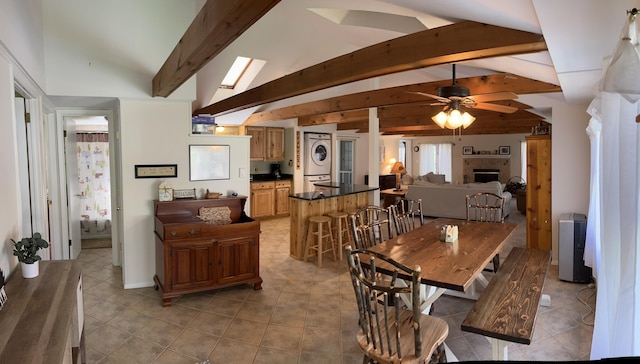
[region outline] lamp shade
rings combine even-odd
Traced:
[[[432,117],[432,119],[438,126],[442,128],[455,129],[462,127],[466,128],[473,123],[476,118],[467,112],[466,111],[462,112],[457,108],[453,108],[446,111],[440,111],[439,113]]]
[[[406,170],[402,162],[396,162],[393,166],[390,172],[391,173],[397,174],[398,173],[402,174],[406,173]]]

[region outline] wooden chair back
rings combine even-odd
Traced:
[[[390,206],[390,209],[397,235],[400,235],[412,230],[419,226],[424,225],[424,219],[422,205],[422,199],[414,200],[401,199]]]
[[[379,244],[389,239],[393,238],[392,224],[390,220],[390,211],[376,206],[368,206],[360,209],[350,216],[350,227],[352,235],[354,239],[355,247],[359,249],[366,249]]]
[[[448,324],[443,320],[433,316],[425,315],[420,312],[419,285],[420,267],[409,268],[384,255],[367,250],[353,250],[347,246],[347,257],[351,279],[356,297],[359,313],[359,331],[356,336],[366,359],[371,362],[384,363],[414,362],[426,362],[425,358],[430,358],[434,352],[442,353],[442,344],[448,334]],[[393,272],[390,276],[378,274],[377,262],[385,262]],[[412,307],[403,310],[400,294],[409,294],[412,298]],[[399,284],[402,279],[408,284]]]
[[[496,194],[488,192],[483,192],[472,195],[466,195],[467,221],[480,221],[502,223],[505,221],[503,215],[506,205],[506,197],[500,196]]]

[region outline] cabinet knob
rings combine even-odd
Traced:
[[[190,236],[191,235],[195,235],[196,233],[197,232],[193,229],[189,231]]]
[[[175,231],[173,231],[172,230],[171,235],[175,237],[176,236],[179,234]]]

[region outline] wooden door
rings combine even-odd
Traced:
[[[245,129],[245,134],[251,136],[250,147],[250,161],[261,161],[265,159],[265,141],[266,143],[265,128],[263,127],[253,127],[247,126]]]
[[[215,247],[213,242],[209,241],[204,241],[197,243],[174,243],[170,251],[171,267],[171,275],[170,290],[176,290],[189,289],[197,287],[214,285],[215,281],[215,271],[212,265],[215,258]]]
[[[240,238],[227,239],[218,241],[217,246],[218,270],[217,274],[218,278],[218,284],[222,285],[245,280],[250,279],[258,275],[258,247],[256,238],[252,237],[242,237]]]
[[[284,160],[284,145],[285,141],[283,128],[279,128],[265,127],[266,140],[265,147],[266,147],[265,154],[265,160],[272,161],[280,161]]]
[[[527,148],[527,180],[526,193],[527,209],[526,213],[527,227],[527,248],[546,250],[551,250],[552,246],[551,196],[551,139],[550,135],[526,136]]]

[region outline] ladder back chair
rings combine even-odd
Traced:
[[[356,249],[365,249],[379,244],[389,239],[393,238],[392,224],[390,220],[390,210],[374,206],[368,206],[358,210],[350,216],[350,226]]]
[[[506,197],[500,196],[496,194],[488,192],[483,192],[472,195],[466,195],[467,221],[481,221],[499,223],[504,223],[504,219],[503,215],[506,207]],[[493,269],[484,269],[489,271],[496,272],[498,271],[500,262],[498,253],[493,259]]]
[[[409,268],[384,255],[367,250],[353,250],[347,246],[346,250],[351,280],[355,293],[359,314],[359,330],[356,337],[364,355],[363,362],[376,363],[412,363],[445,362],[444,341],[448,334],[448,324],[440,318],[420,313],[419,285],[420,267]],[[377,262],[384,262],[393,269],[393,273],[380,280],[377,270]],[[413,298],[410,307],[404,307],[400,299],[400,294],[408,294]],[[408,284],[397,284],[404,279]]]
[[[391,205],[390,208],[397,236],[412,230],[419,226],[424,225],[424,219],[422,205],[422,199],[414,200],[401,199]]]

